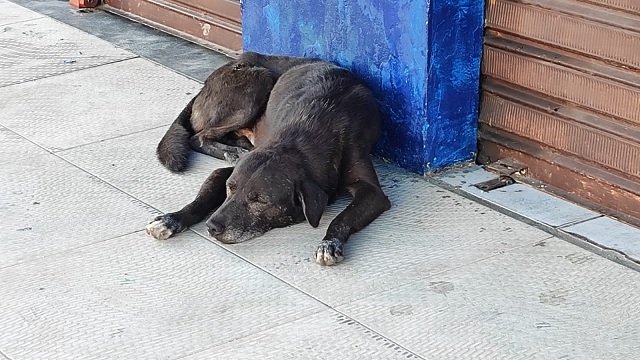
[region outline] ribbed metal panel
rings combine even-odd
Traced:
[[[636,199],[640,198],[640,71],[640,0],[530,0],[524,1],[496,0],[487,2],[487,18],[482,70],[484,77],[479,133],[480,145],[479,159],[483,162],[492,162],[504,157],[512,157],[528,165],[530,176],[576,201],[595,206],[600,210],[640,225],[640,213]]]
[[[640,34],[614,26],[601,23],[556,11],[535,6],[536,1],[530,1],[534,4],[525,4],[504,0],[488,1],[486,21],[488,27],[559,47],[565,48],[591,56],[619,63],[631,67],[640,68]],[[575,2],[578,7],[577,1],[559,0],[559,3]]]
[[[496,127],[547,145],[562,151],[576,156],[640,178],[640,143],[628,141],[607,132],[578,123],[570,118],[564,118],[536,110],[526,105],[504,99],[492,94],[484,94],[484,109],[481,121],[492,127]]]
[[[585,0],[592,3],[599,4],[616,9],[635,13],[640,15],[640,1],[636,0]]]
[[[485,46],[484,53],[483,74],[511,83],[560,99],[585,107],[628,120],[640,125],[640,88],[635,88],[616,82],[601,78],[582,72],[530,57],[518,55],[510,52]]]

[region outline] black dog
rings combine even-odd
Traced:
[[[233,147],[220,142],[232,132],[236,135],[225,140],[238,141],[241,134],[248,136],[255,148],[241,157],[235,167],[217,169],[208,178],[194,201],[177,212],[157,217],[147,227],[147,232],[156,239],[164,239],[204,219],[211,211],[216,210],[207,222],[209,233],[223,243],[238,243],[260,235],[273,228],[286,226],[306,220],[316,228],[327,204],[335,199],[340,190],[348,190],[353,200],[331,223],[316,253],[316,261],[323,265],[333,265],[343,259],[343,246],[351,234],[363,228],[389,208],[390,203],[380,187],[369,153],[379,134],[379,115],[375,102],[369,90],[349,71],[326,62],[296,58],[272,57],[250,53],[246,57],[232,63],[208,79],[202,91],[183,111],[160,143],[158,153],[160,159],[169,169],[180,170],[187,164],[183,157],[188,151],[187,139],[191,136],[191,143],[196,150],[215,156],[228,158]],[[214,103],[230,101],[234,110],[217,109],[206,101]],[[188,129],[192,131],[178,135],[175,128]],[[267,104],[263,116],[260,111],[263,99]],[[199,126],[204,118],[209,128]],[[191,123],[184,120],[191,111]],[[248,101],[241,105],[237,99]]]

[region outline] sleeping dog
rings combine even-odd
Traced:
[[[341,261],[344,255],[343,247],[351,234],[362,229],[390,207],[390,203],[381,188],[369,154],[379,135],[379,113],[371,92],[356,76],[344,68],[315,59],[269,56],[246,52],[238,59],[214,71],[199,94],[187,105],[160,142],[157,153],[160,161],[173,172],[186,169],[189,149],[231,161],[236,166],[216,169],[204,183],[194,201],[179,211],[156,217],[145,229],[155,239],[165,239],[202,220],[213,211],[206,223],[210,235],[223,243],[238,243],[261,235],[273,228],[286,226],[306,220],[312,227],[317,227],[327,204],[333,201],[340,192],[346,191],[352,196],[351,202],[330,224],[324,238],[316,250],[315,259],[320,265],[332,265]]]

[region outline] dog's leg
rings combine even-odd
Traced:
[[[248,134],[248,130],[243,131],[242,130],[237,131],[229,133],[222,138],[219,142],[231,146],[240,147],[246,150],[253,150],[254,146],[247,136],[253,137],[253,133]],[[242,134],[238,134],[238,131],[242,132]]]
[[[391,207],[390,203],[380,186],[378,178],[369,155],[367,154],[347,162],[349,171],[345,171],[345,180],[346,187],[352,197],[351,203],[330,223],[324,239],[318,247],[316,253],[316,262],[322,265],[332,265],[342,260],[344,255],[343,248],[350,235],[362,229]]]
[[[146,227],[146,233],[158,240],[164,240],[176,233],[183,231],[187,228],[201,221],[210,213],[222,204],[226,198],[226,181],[233,171],[233,167],[216,169],[207,179],[202,186],[194,201],[187,205],[179,211],[159,216],[152,220]]]
[[[235,165],[242,155],[250,151],[240,146],[233,146],[221,143],[222,142],[204,140],[195,136],[190,141],[192,149],[200,153],[214,157],[218,159],[228,161],[231,165]]]
[[[222,160],[226,160],[234,166],[241,156],[251,150],[241,146],[234,146],[222,143],[223,139],[230,139],[234,131],[244,128],[252,127],[259,115],[259,109],[252,109],[244,111],[239,111],[228,117],[223,121],[228,125],[207,128],[199,132],[191,137],[190,142],[192,149],[196,151]],[[238,142],[236,138],[236,145],[243,145],[245,142]]]

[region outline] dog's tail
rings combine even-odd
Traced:
[[[157,149],[157,156],[160,162],[168,169],[173,172],[181,172],[185,170],[188,164],[190,149],[190,137],[195,134],[191,124],[191,119],[192,107],[197,96],[191,100],[177,117],[159,143]]]

